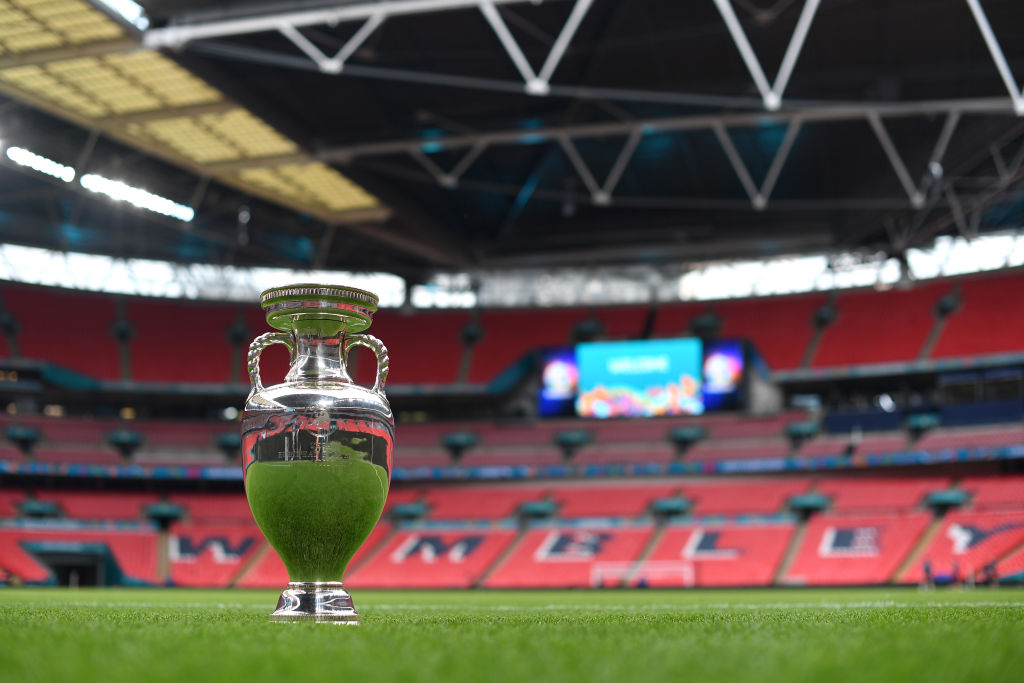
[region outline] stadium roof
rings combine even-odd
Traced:
[[[864,250],[898,256],[945,233],[967,236],[1019,226],[1024,200],[1024,100],[1018,83],[1024,71],[1024,8],[1011,0],[940,0],[901,3],[740,0],[614,2],[610,0],[391,0],[384,2],[287,3],[166,1],[9,0],[0,4],[0,132],[4,145],[35,154],[4,154],[0,168],[0,218],[5,242],[170,261],[395,272],[416,281],[435,271],[638,264],[673,267],[699,260]],[[109,195],[159,212],[112,204]]]

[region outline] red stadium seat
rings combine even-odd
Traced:
[[[26,498],[24,491],[18,490],[0,490],[0,518],[13,518],[19,515],[18,505]]]
[[[387,381],[397,384],[450,384],[456,381],[465,346],[461,338],[462,331],[470,321],[469,313],[461,311],[421,311],[409,316],[393,309],[381,309],[375,315],[369,333],[380,339],[387,347],[393,370]],[[373,355],[363,348],[356,352],[354,379],[365,385],[372,385],[375,375],[376,361]]]
[[[236,577],[265,542],[262,535],[254,525],[215,525],[175,524],[170,528],[169,544],[170,578],[173,585],[196,587],[228,587]]]
[[[827,296],[823,294],[755,298],[721,302],[714,307],[722,319],[721,338],[726,339],[734,338],[749,339],[771,370],[799,368],[815,330],[812,321],[815,312],[827,302]]]
[[[863,585],[888,583],[931,521],[931,515],[927,513],[910,513],[905,515],[873,516],[825,514],[814,518],[809,522],[800,548],[784,579],[785,583],[797,585]]]
[[[1008,477],[969,477],[962,480],[960,487],[972,495],[971,506],[975,509],[997,509],[1007,507],[1017,507],[1024,506],[1024,476]]]
[[[936,302],[952,288],[948,283],[940,282],[905,290],[841,292],[836,303],[838,317],[825,328],[811,365],[815,367],[842,366],[916,360],[923,350],[924,344],[936,321],[934,310]]]
[[[1007,302],[1017,300],[1024,295],[1024,277],[1018,272],[1007,274],[978,276],[964,279],[961,285],[961,306],[949,316],[945,326],[931,354],[932,358],[966,357],[978,355],[1021,351],[1024,338],[1024,319],[1017,315],[1007,315]]]
[[[828,479],[819,483],[818,491],[832,499],[831,509],[838,512],[855,511],[861,512],[900,511],[908,511],[922,505],[928,493],[948,488],[950,483],[948,478],[908,478],[904,479],[890,478],[873,478],[871,479]]]
[[[97,492],[65,491],[39,491],[36,496],[37,500],[57,503],[69,517],[86,520],[137,520],[143,518],[145,505],[157,502],[158,496],[154,493],[117,492],[107,491]]]
[[[395,534],[365,561],[356,566],[347,579],[349,585],[367,588],[466,588],[474,586],[487,569],[491,566],[517,535],[514,530],[489,528],[454,531],[437,531],[429,529],[401,531]]]
[[[472,519],[497,519],[513,516],[521,503],[543,498],[546,490],[536,487],[500,486],[484,486],[440,487],[428,489],[424,500],[430,507],[429,518],[437,520]]]
[[[103,544],[109,549],[120,570],[128,580],[155,585],[162,584],[157,571],[157,534],[152,531],[125,530],[113,528],[100,531],[54,528],[18,528],[14,529],[0,529],[0,567],[27,582],[42,583],[51,581],[51,573],[22,546],[26,543],[78,543]]]
[[[136,381],[213,383],[230,381],[231,372],[232,346],[228,339],[228,331],[235,322],[237,308],[225,305],[151,299],[147,300],[130,300],[126,305],[127,318],[135,327],[136,335],[131,344],[132,379]]]
[[[629,585],[642,585],[652,587],[690,587],[766,586],[771,584],[794,532],[793,523],[766,525],[739,525],[731,524],[671,527],[665,530],[646,561],[640,564],[631,575]]]
[[[671,497],[678,490],[678,486],[673,484],[661,485],[647,485],[638,484],[630,486],[601,486],[585,485],[576,487],[564,486],[554,491],[552,499],[559,504],[558,515],[563,518],[576,517],[597,517],[638,516],[646,514],[652,501],[659,498]]]
[[[930,561],[934,578],[948,577],[954,580],[963,580],[968,576],[980,573],[986,563],[997,561],[1024,543],[1024,508],[1016,511],[989,512],[955,511],[948,514],[938,532],[918,560],[900,579],[905,582],[917,583],[924,579],[924,561]]]
[[[653,534],[653,526],[635,527],[588,526],[584,527],[567,527],[535,528],[528,531],[514,549],[488,576],[483,585],[488,588],[579,588],[608,585],[619,585],[626,576],[624,570],[637,560]]]
[[[255,523],[245,495],[241,493],[176,493],[169,497],[170,502],[183,506],[186,510],[190,521],[206,523],[221,522],[228,522]]]
[[[572,330],[575,324],[587,318],[587,311],[583,309],[564,309],[560,310],[533,310],[483,311],[479,317],[484,336],[474,346],[468,381],[482,383],[491,381],[525,354],[538,348],[564,346],[569,343]]]
[[[1024,426],[1015,424],[997,426],[953,429],[947,428],[929,431],[916,441],[913,447],[916,450],[932,451],[1000,447],[1024,444]]]
[[[783,458],[790,454],[792,447],[789,441],[782,437],[755,439],[729,439],[701,441],[695,444],[686,451],[684,458],[688,461],[712,461],[770,459]]]
[[[121,367],[119,345],[110,333],[117,317],[114,298],[108,295],[35,287],[4,287],[3,302],[19,324],[17,338],[21,354],[24,358],[43,360],[98,379],[113,380],[121,379]]]
[[[806,492],[810,482],[803,479],[775,481],[706,482],[683,485],[683,496],[692,501],[694,514],[701,515],[776,514],[784,511],[786,503],[790,496]]]

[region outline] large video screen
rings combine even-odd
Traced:
[[[538,414],[542,417],[560,417],[573,415],[577,396],[579,375],[576,362],[575,349],[570,348],[550,349],[543,351],[541,355],[541,386],[538,396]]]
[[[742,396],[742,386],[744,375],[744,351],[742,342],[735,340],[720,340],[706,345],[704,351],[704,381],[702,390],[705,408],[709,411],[735,409],[740,408]]]
[[[576,403],[577,414],[583,417],[602,418],[702,414],[704,410],[701,388],[703,371],[703,352],[701,340],[694,338],[582,343],[576,346],[576,359],[579,375],[579,391]]]

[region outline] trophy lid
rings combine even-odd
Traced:
[[[268,289],[262,292],[260,297],[261,305],[265,311],[268,324],[275,329],[286,331],[293,329],[299,320],[329,320],[339,322],[350,333],[359,333],[369,328],[378,303],[377,295],[361,289],[346,286],[311,284],[293,284]]]

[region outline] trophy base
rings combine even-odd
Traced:
[[[350,594],[345,591],[341,582],[290,582],[279,598],[276,610],[270,616],[270,620],[284,622],[311,621],[315,623],[329,623],[343,625],[358,625],[361,617],[355,609]]]

